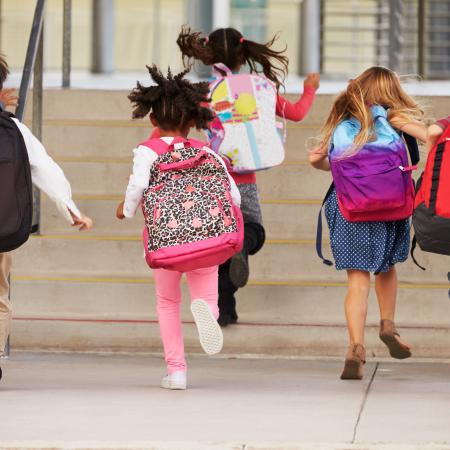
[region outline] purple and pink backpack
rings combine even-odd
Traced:
[[[333,179],[333,183],[324,199],[324,203],[335,189],[340,210],[345,219],[352,222],[395,221],[411,217],[414,207],[414,183],[412,177],[412,171],[416,169],[419,161],[419,151],[415,139],[403,133],[404,140],[391,126],[387,118],[387,111],[378,104],[371,108],[373,116],[373,139],[355,152],[352,148],[353,143],[360,129],[360,123],[354,118],[344,120],[335,128],[329,153],[329,158]],[[322,233],[321,214],[319,214],[317,242],[317,249],[319,256],[323,259],[320,246]],[[409,162],[405,140],[411,156],[411,165]]]
[[[156,152],[159,156],[151,168],[150,185],[144,192],[142,205],[145,221],[143,237],[146,261],[151,268],[161,268],[183,272],[221,264],[241,250],[243,241],[243,223],[241,211],[233,202],[231,195],[231,187],[227,171],[216,156],[208,152],[204,142],[176,137],[170,145],[159,139],[150,139],[141,144]]]

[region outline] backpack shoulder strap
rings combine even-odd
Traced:
[[[328,199],[332,194],[335,188],[334,183],[331,184],[325,196],[319,211],[317,223],[316,240],[316,251],[318,256],[322,259],[323,263],[329,266],[333,265],[332,261],[328,260],[329,259],[324,258],[322,250],[322,237],[323,233],[322,216],[322,210],[325,204]]]
[[[424,267],[420,265],[415,257],[415,252],[417,245],[417,239],[415,235],[414,235],[411,243],[411,247],[410,254],[412,259],[416,266],[423,270],[424,271],[426,270],[425,267]]]
[[[420,154],[418,144],[416,138],[415,138],[407,133],[403,132],[402,131],[402,135],[404,139],[410,155],[411,163],[413,166],[417,165],[420,161]]]
[[[234,74],[232,72],[225,64],[221,63],[215,63],[212,68],[213,75],[218,78],[222,78],[225,76],[229,76]]]
[[[163,139],[159,138],[150,138],[145,141],[139,144],[140,145],[147,147],[151,150],[153,150],[159,156],[165,153],[169,150],[170,146],[170,145],[166,143]]]
[[[194,139],[188,139],[187,142],[189,144],[193,147],[197,148],[202,149],[205,147],[208,147],[207,143],[204,142],[200,140]]]

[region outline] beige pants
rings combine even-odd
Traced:
[[[12,253],[0,253],[0,356],[2,355],[10,332],[12,315],[11,305],[9,299],[9,287],[8,278],[10,273],[12,258]]]

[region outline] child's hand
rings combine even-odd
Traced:
[[[309,161],[311,165],[315,168],[321,170],[328,171],[330,170],[330,166],[328,158],[328,153],[326,149],[319,147],[310,151],[309,157]]]
[[[81,217],[74,215],[71,211],[71,215],[74,222],[72,226],[77,227],[79,227],[79,231],[85,231],[89,230],[93,227],[93,223],[92,219],[82,214],[81,213]]]
[[[15,89],[2,89],[4,90],[0,90],[0,102],[4,103],[5,107],[9,107],[11,106],[13,107],[17,106],[18,101],[18,97]]]
[[[124,206],[124,201],[121,201],[117,207],[116,212],[116,217],[121,220],[123,220],[125,217],[123,210]]]
[[[316,92],[319,87],[320,83],[320,74],[318,73],[309,73],[306,78],[304,82],[304,87],[309,86],[313,88]]]
[[[431,149],[437,141],[442,134],[444,130],[438,125],[437,124],[433,124],[427,128],[427,146],[428,150],[432,150]]]

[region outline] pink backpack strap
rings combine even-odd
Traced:
[[[225,64],[221,63],[217,63],[213,65],[212,70],[213,75],[218,78],[223,78],[225,73],[225,76],[229,76],[233,74],[232,72]]]
[[[192,146],[196,148],[202,149],[208,145],[204,142],[199,140],[187,138],[187,139],[180,136],[176,136],[171,143],[172,144],[168,144],[161,138],[150,138],[140,144],[147,147],[155,152],[159,156],[169,151],[174,148],[176,144],[182,143],[185,147]]]
[[[169,150],[170,145],[166,143],[163,139],[159,138],[154,138],[150,137],[150,138],[143,142],[138,145],[141,145],[147,147],[151,150],[153,150],[159,156],[165,153]]]

